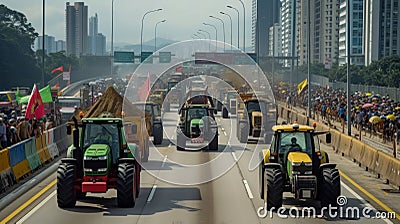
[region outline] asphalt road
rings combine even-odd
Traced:
[[[219,127],[219,151],[204,151],[198,150],[178,151],[165,137],[163,143],[160,147],[150,149],[150,161],[144,166],[148,169],[141,172],[141,192],[134,208],[124,209],[116,207],[116,190],[110,190],[105,194],[89,194],[85,200],[78,201],[75,209],[61,209],[57,207],[54,182],[56,174],[52,175],[1,212],[0,221],[10,214],[15,215],[8,223],[54,223],[61,224],[84,223],[88,224],[93,223],[99,224],[104,223],[169,223],[173,224],[212,223],[239,223],[305,223],[309,224],[318,223],[352,223],[356,222],[369,223],[390,223],[390,220],[359,218],[346,218],[345,211],[339,218],[330,218],[326,216],[311,218],[289,217],[301,212],[304,207],[315,207],[319,215],[319,203],[315,201],[294,201],[291,194],[285,193],[284,206],[287,210],[280,213],[267,214],[267,218],[260,218],[257,212],[264,202],[259,198],[258,189],[258,169],[248,170],[254,168],[249,162],[257,145],[254,141],[246,146],[246,150],[242,151],[236,137],[235,130],[230,127],[237,127],[233,119],[223,119],[218,115],[217,120]],[[374,215],[375,211],[365,198],[356,193],[348,183],[342,182],[342,193],[347,199],[346,207],[352,207],[361,211],[367,207],[371,207],[370,215]],[[171,112],[164,115],[165,135],[174,137],[177,117],[176,112]],[[36,200],[30,199],[40,190],[46,190],[47,185],[48,190]],[[25,209],[18,210],[20,204],[32,201]],[[343,171],[352,169],[352,165],[343,167]],[[332,161],[336,159],[337,155],[330,155]],[[266,147],[265,144],[258,147]]]

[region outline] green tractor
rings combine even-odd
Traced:
[[[331,134],[328,132],[316,132],[314,127],[303,125],[299,125],[295,123],[291,125],[287,124],[283,125],[277,125],[272,128],[275,133],[272,140],[271,147],[267,150],[262,150],[262,162],[259,167],[259,184],[260,196],[264,201],[268,210],[274,207],[276,209],[282,206],[283,192],[291,192],[295,199],[315,199],[320,200],[321,206],[325,207],[330,205],[337,206],[337,197],[341,194],[340,183],[340,176],[335,164],[330,164],[328,154],[320,149],[319,140],[318,135],[326,134],[326,143],[331,143]]]
[[[57,171],[57,203],[60,208],[67,208],[74,207],[77,200],[85,197],[87,192],[98,193],[105,193],[108,189],[113,188],[117,190],[117,203],[119,207],[134,207],[137,198],[139,194],[140,184],[140,175],[141,167],[138,160],[141,154],[136,144],[127,142],[125,135],[123,121],[121,118],[83,118],[80,125],[74,117],[73,144],[68,149],[67,154],[67,158],[62,159]],[[131,125],[132,133],[137,132],[137,126]],[[67,125],[67,134],[71,134],[71,125]]]
[[[217,124],[215,120],[214,113],[215,109],[207,104],[188,104],[186,103],[180,111],[180,120],[179,124],[177,128],[177,150],[185,150],[188,145],[186,140],[190,139],[190,144],[197,146],[201,146],[201,148],[205,149],[214,150],[218,150],[218,128]]]

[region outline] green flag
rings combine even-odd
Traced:
[[[22,97],[23,97],[19,89],[20,88],[17,88],[16,97],[17,102],[19,102]]]
[[[47,85],[47,86],[39,90],[39,92],[41,96],[43,103],[49,103],[53,102],[52,96],[51,94],[51,90],[49,85]],[[18,97],[18,91],[17,94],[17,100],[18,104],[27,104],[29,100],[30,96],[31,95],[25,96],[23,97]],[[21,96],[21,94],[19,95]]]

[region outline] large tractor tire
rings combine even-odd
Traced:
[[[218,151],[218,131],[216,131],[214,136],[209,137],[212,138],[209,143],[208,148],[209,150],[213,150]],[[213,133],[212,131],[211,133]]]
[[[239,132],[238,135],[238,139],[240,143],[247,143],[249,134],[248,135],[249,131],[248,124],[245,122],[240,122],[239,125],[239,127],[237,131]]]
[[[62,208],[70,208],[75,206],[77,197],[74,185],[76,177],[76,172],[75,167],[73,164],[65,163],[60,163],[60,164],[57,171],[57,202],[59,207]]]
[[[155,124],[153,130],[153,134],[154,138],[153,143],[156,145],[160,145],[162,143],[163,137],[163,128],[161,124]]]
[[[137,198],[139,196],[140,190],[140,180],[141,166],[140,164],[136,162],[135,165],[135,175],[136,175],[135,179],[136,193],[135,197]]]
[[[284,183],[282,171],[280,169],[272,168],[266,168],[264,171],[264,201],[266,201],[267,205],[267,210],[270,210],[273,206],[276,210],[282,206],[283,196],[283,190],[284,186],[283,183]]]
[[[264,199],[264,173],[265,169],[264,166],[263,161],[262,161],[259,166],[259,190],[260,198],[263,199]]]
[[[217,102],[217,111],[222,111],[222,102],[218,101]]]
[[[340,182],[340,175],[338,170],[334,168],[324,168],[321,172],[320,181],[318,184],[319,188],[319,192],[318,194],[321,204],[322,207],[326,207],[330,205],[333,206],[337,206],[337,199],[340,195],[341,193]]]
[[[223,107],[222,114],[223,119],[224,118],[228,118],[229,117],[227,108],[225,107]]]
[[[133,164],[127,163],[122,163],[118,165],[117,190],[117,202],[119,207],[125,208],[134,207],[136,201],[136,197],[135,169]]]
[[[178,127],[177,134],[177,142],[176,147],[178,151],[182,151],[185,150],[186,144],[186,138],[185,136],[179,128]]]

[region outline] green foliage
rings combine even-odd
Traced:
[[[365,67],[366,66],[350,65],[351,83],[353,84],[374,85],[381,86],[396,87],[400,87],[400,56],[389,56],[385,57],[380,60],[372,62],[369,66]],[[325,68],[323,64],[311,64],[310,68],[311,70],[311,74],[319,75],[327,77],[332,81],[343,82],[347,82],[347,64],[340,66],[336,63],[329,70]],[[307,73],[307,64],[298,67],[300,72]]]
[[[37,65],[33,50],[31,48],[33,42],[38,35],[35,31],[31,24],[23,14],[13,10],[9,9],[5,5],[0,5],[0,68],[2,76],[2,81],[0,84],[0,89],[8,89],[14,86],[29,86],[29,87],[40,80],[40,70]]]

